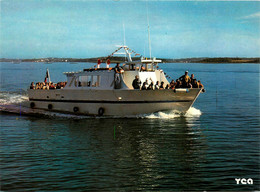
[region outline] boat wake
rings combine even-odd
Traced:
[[[190,108],[185,115],[182,114],[177,111],[174,110],[166,112],[160,112],[149,114],[147,114],[132,116],[121,117],[117,116],[111,117],[110,115],[109,117],[103,116],[102,117],[96,116],[92,116],[78,115],[55,112],[54,112],[38,109],[33,109],[29,108],[24,105],[28,100],[28,96],[26,95],[19,94],[14,92],[10,93],[11,92],[0,92],[0,112],[3,112],[23,115],[39,117],[54,118],[78,119],[99,118],[124,118],[157,119],[172,119],[177,118],[183,116],[187,118],[191,118],[198,117],[202,114],[200,110],[193,107]]]
[[[164,112],[160,112],[149,114],[140,115],[139,117],[141,118],[148,119],[172,119],[178,117],[182,116],[181,115],[178,111],[172,110],[173,111]]]
[[[27,101],[28,101],[28,96],[24,93],[26,92],[22,91],[20,92],[0,92],[0,103],[1,105],[14,104],[21,103]]]
[[[183,116],[189,118],[199,117],[202,113],[200,110],[193,107],[192,107],[187,111],[188,112],[184,115],[179,112],[175,110],[170,111],[166,112],[160,112],[149,114],[142,115],[141,118],[154,119],[172,119]]]
[[[187,112],[185,115],[185,117],[194,118],[192,117],[197,117],[201,116],[202,112],[200,110],[193,107],[191,107]]]

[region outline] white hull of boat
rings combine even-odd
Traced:
[[[34,108],[77,114],[107,116],[127,116],[152,113],[160,111],[164,111],[175,110],[179,112],[184,113],[191,107],[200,93],[202,89],[176,89],[176,91],[172,90],[116,90],[83,90],[77,89],[73,90],[69,89],[47,90],[38,90],[28,89],[29,97],[29,101],[28,105]]]

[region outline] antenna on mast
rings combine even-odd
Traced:
[[[126,45],[125,34],[125,26],[123,22],[123,26],[124,38],[124,47]]]
[[[148,35],[149,45],[150,59],[152,58],[151,53],[151,45],[150,36],[150,32],[149,23],[148,25]]]
[[[146,3],[147,16],[148,30],[148,40],[149,46],[150,60],[152,58],[151,53],[151,46],[150,35],[150,31],[149,20],[148,13],[148,9],[147,0]]]

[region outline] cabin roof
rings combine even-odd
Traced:
[[[62,74],[68,75],[83,74],[85,74],[87,72],[108,72],[112,71],[113,68],[91,68],[87,69],[83,69],[83,71],[79,71],[75,72],[74,71],[70,72],[65,72]]]

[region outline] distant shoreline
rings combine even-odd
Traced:
[[[235,64],[242,63],[260,63],[260,57],[254,58],[243,58],[235,57],[237,58],[231,57],[220,57],[216,58],[192,58],[174,59],[170,59],[156,58],[162,60],[163,63],[216,63],[214,64],[223,63],[231,63]],[[10,62],[14,63],[29,62],[34,62],[39,63],[37,62],[46,63],[61,62],[78,63],[83,62],[96,63],[98,59],[102,60],[104,64],[105,63],[107,59],[107,57],[98,57],[94,58],[47,58],[27,59],[10,59],[2,58],[1,57],[0,62]],[[111,63],[120,63],[125,61],[125,57],[110,57]],[[140,57],[132,57],[133,61],[140,61]]]

